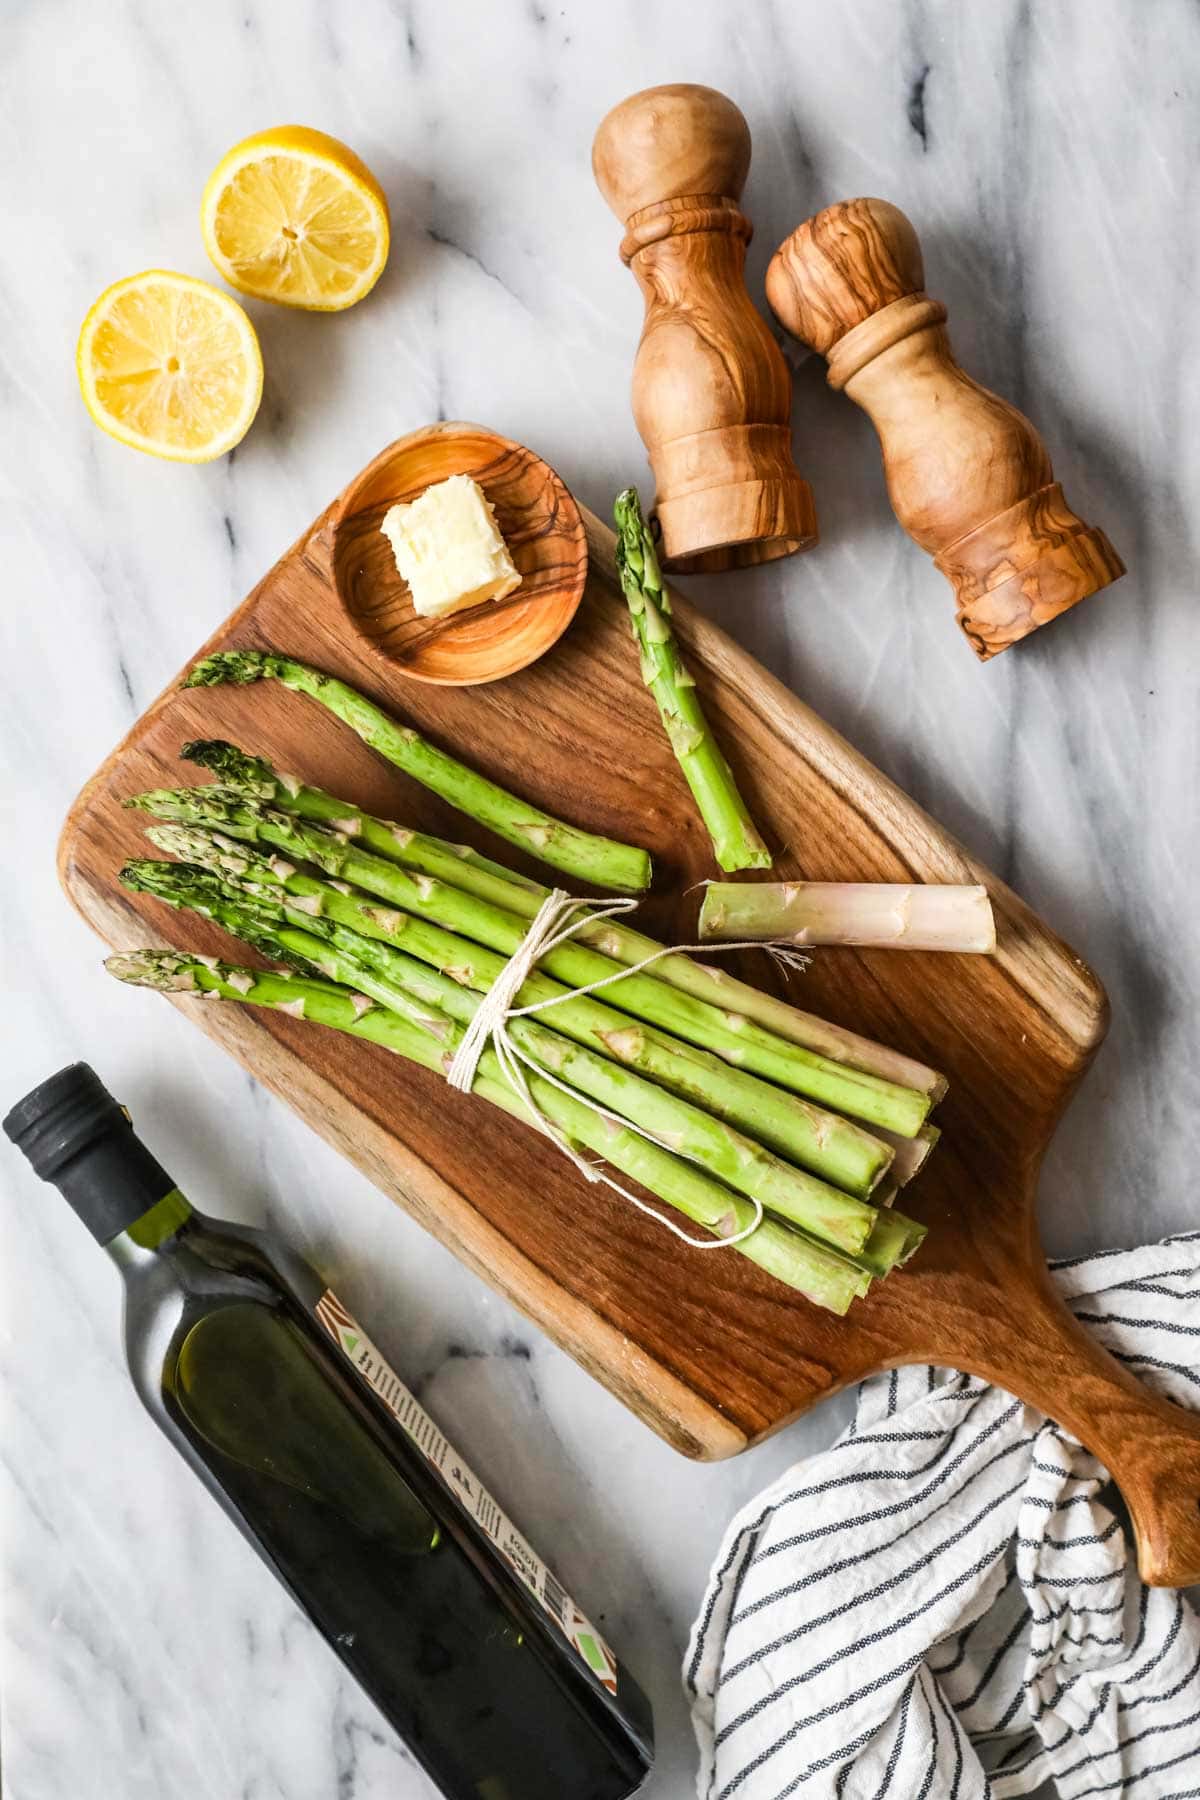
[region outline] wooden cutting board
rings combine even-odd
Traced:
[[[914,1361],[953,1365],[1003,1384],[1074,1431],[1117,1476],[1134,1520],[1143,1574],[1159,1584],[1200,1580],[1200,1422],[1154,1397],[1086,1335],[1056,1297],[1037,1241],[1033,1189],[1053,1128],[1106,1031],[1106,998],[1096,976],[1020,900],[718,628],[677,600],[676,623],[710,715],[785,878],[986,883],[1001,935],[994,957],[828,950],[790,990],[805,1007],[921,1058],[949,1075],[941,1145],[902,1203],[931,1227],[917,1260],[838,1320],[793,1295],[736,1255],[696,1255],[604,1188],[590,1187],[536,1133],[375,1048],[279,1015],[179,998],[174,1002],[487,1281],[500,1290],[679,1450],[694,1457],[725,1457],[783,1426],[827,1394],[874,1371]],[[405,680],[351,625],[330,579],[334,502],[196,655],[231,646],[275,647],[348,680],[493,777],[569,820],[652,849],[658,880],[643,910],[646,928],[666,940],[695,942],[698,880],[714,872],[707,843],[640,676],[613,567],[613,534],[585,512],[590,564],[585,601],[557,648],[524,672],[492,685],[458,689]],[[273,684],[181,692],[174,681],[83,789],[63,828],[59,873],[69,897],[102,938],[121,950],[152,942],[229,956],[230,942],[212,927],[120,889],[115,874],[127,856],[145,854],[144,816],[121,809],[123,795],[198,778],[176,755],[186,738],[224,736],[376,813],[521,861],[381,760],[317,706]],[[727,960],[746,979],[777,987],[768,957],[754,952]],[[113,1007],[160,1004],[157,997],[114,991]]]

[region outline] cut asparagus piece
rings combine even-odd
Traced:
[[[461,889],[530,920],[551,891],[464,846],[454,845],[373,816],[320,789],[313,788],[224,742],[185,745],[183,754],[216,772],[222,784],[308,820],[336,826],[378,855]],[[685,954],[673,954],[654,963],[654,977],[693,997],[754,1022],[779,1037],[847,1067],[924,1093],[934,1105],[946,1094],[946,1078],[920,1062],[795,1007],[736,978],[719,967],[696,962]],[[629,966],[640,962],[663,947],[655,940],[617,920],[605,920],[583,928],[579,940]]]
[[[701,940],[730,941],[786,941],[801,946],[837,945],[985,954],[996,949],[995,924],[986,888],[979,886],[829,883],[798,881],[754,884],[708,883],[700,912]]]
[[[869,1238],[879,1216],[874,1208],[798,1170],[695,1105],[670,1094],[626,1068],[571,1043],[531,1020],[514,1020],[511,1035],[546,1071],[644,1130],[767,1209],[804,1227],[810,1235],[844,1252],[859,1253]],[[177,872],[174,882],[163,878],[153,891],[172,905],[197,911],[270,956],[352,987],[431,1032],[453,1053],[464,1034],[462,1022],[392,978],[410,959],[390,950],[392,975],[384,975],[333,938],[275,923],[269,908],[247,898],[230,897],[216,878],[183,865],[157,865]],[[444,976],[445,989],[470,1019],[480,1000]],[[127,886],[149,887],[145,865],[130,865],[121,875]],[[427,987],[431,972],[413,962],[414,977]]]
[[[648,1027],[632,1028],[629,1017],[591,996],[564,998],[571,990],[538,969],[527,978],[515,1000],[521,1006],[556,1000],[540,1014],[542,1024],[642,1073],[744,1131],[770,1149],[859,1198],[869,1198],[890,1167],[895,1150],[849,1120],[731,1067],[720,1059]],[[314,929],[314,920],[340,924],[363,937],[399,947],[474,991],[485,992],[505,969],[507,958],[416,916],[377,905],[370,896],[325,878],[310,876],[277,858],[273,862],[233,838],[176,825],[150,827],[151,841],[183,863],[201,865],[235,889],[271,904],[295,927]],[[171,865],[150,862],[130,864],[131,885],[148,884],[165,898],[176,880]]]
[[[377,1046],[441,1075],[445,1073],[447,1052],[436,1036],[392,1012],[366,1004],[360,994],[324,981],[216,964],[172,952],[146,950],[110,957],[105,966],[118,980],[168,993],[195,993],[297,1015]],[[720,1237],[730,1237],[753,1221],[753,1207],[699,1169],[643,1138],[608,1122],[581,1102],[533,1074],[529,1086],[539,1110],[576,1145],[592,1151],[668,1205]],[[818,1305],[841,1315],[870,1282],[863,1272],[766,1217],[752,1235],[731,1248]],[[527,1111],[504,1077],[493,1051],[482,1058],[473,1091],[509,1114],[529,1122]]]
[[[250,683],[269,678],[318,701],[382,756],[460,810],[551,867],[613,893],[639,893],[649,885],[651,869],[648,852],[572,827],[513,795],[424,739],[414,728],[402,725],[346,683],[286,656],[251,650],[216,653],[196,664],[183,685],[187,687]]]
[[[912,1135],[924,1121],[930,1107],[929,1097],[826,1059],[768,1033],[739,1014],[723,1012],[667,986],[648,973],[625,973],[625,966],[575,941],[556,948],[542,960],[545,971],[574,989],[618,974],[624,977],[604,992],[611,1003],[701,1048],[713,1051],[727,1062],[852,1117]],[[213,788],[151,791],[126,802],[160,817],[205,826],[236,838],[268,844],[294,862],[313,861],[320,869],[390,901],[401,910],[425,916],[510,957],[526,936],[526,920],[430,877],[410,874],[403,867],[359,849],[353,840],[257,802],[233,800]]]
[[[670,621],[670,601],[664,587],[654,542],[643,520],[637,491],[631,487],[619,494],[613,510],[617,527],[616,565],[630,615],[632,633],[639,650],[642,680],[655,700],[671,747],[686,779],[710,837],[717,862],[726,871],[771,867],[771,856],[752,819],[724,755],[703,712],[694,680],[682,657]]]

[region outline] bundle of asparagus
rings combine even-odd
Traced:
[[[839,1311],[915,1252],[924,1229],[891,1207],[897,1184],[912,1179],[937,1138],[927,1116],[946,1085],[934,1071],[826,1024],[607,918],[590,918],[578,935],[544,955],[517,994],[504,1031],[527,1076],[528,1105],[509,1080],[494,1049],[484,1050],[472,1090],[518,1117],[529,1114],[573,1148],[589,1151],[819,1305]],[[148,835],[176,861],[139,860],[122,870],[126,886],[207,917],[287,969],[272,973],[150,950],[110,959],[110,971],[127,982],[280,1009],[356,1036],[445,1074],[480,1004],[522,942],[548,890],[469,850],[377,818],[220,741],[185,745],[184,755],[216,773],[219,786],[155,791],[126,802],[163,820]]]

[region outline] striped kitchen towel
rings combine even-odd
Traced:
[[[700,1800],[783,1800],[791,1794],[849,1800],[1005,1800],[1052,1779],[1062,1800],[1131,1794],[1138,1800],[1179,1800],[1200,1795],[1200,1621],[1185,1595],[1142,1585],[1102,1466],[1057,1426],[1002,1391],[951,1370],[914,1367],[873,1378],[861,1386],[854,1425],[829,1451],[796,1465],[734,1520],[721,1548],[685,1662],[685,1681],[701,1751]],[[1199,1231],[1144,1248],[1054,1264],[1062,1295],[1105,1345],[1164,1395],[1200,1407],[1200,1235]]]

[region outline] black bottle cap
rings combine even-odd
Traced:
[[[129,1120],[89,1064],[78,1062],[57,1071],[15,1104],[3,1121],[4,1132],[21,1149],[39,1176],[52,1182],[59,1171],[100,1135]]]
[[[175,1184],[135,1135],[127,1114],[87,1063],[78,1062],[58,1071],[17,1102],[3,1120],[3,1130],[27,1158],[38,1175],[56,1185],[97,1240],[103,1243],[118,1235],[172,1189]]]

